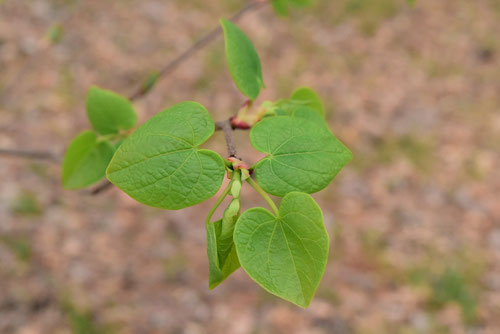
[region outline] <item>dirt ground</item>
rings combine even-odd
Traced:
[[[140,205],[115,188],[94,197],[83,191],[65,191],[60,186],[60,169],[57,163],[0,156],[0,334],[116,333],[270,333],[399,334],[448,333],[500,334],[500,0],[417,0],[414,8],[402,0],[318,0],[312,8],[294,11],[289,19],[278,19],[267,6],[244,17],[239,24],[253,40],[260,55],[267,88],[258,101],[288,96],[295,87],[305,85],[315,88],[325,101],[329,123],[334,133],[353,151],[355,157],[328,188],[314,195],[322,208],[331,241],[331,252],[326,272],[311,306],[303,310],[266,293],[241,270],[213,291],[209,292],[204,217],[214,200],[180,211],[164,211]],[[242,0],[207,1],[195,0],[0,0],[0,148],[22,148],[62,153],[73,136],[89,127],[83,107],[88,86],[95,84],[128,95],[150,72],[158,69],[216,24],[219,17],[228,17],[246,3]],[[160,82],[150,94],[135,103],[141,121],[182,100],[196,100],[206,106],[216,120],[233,115],[243,101],[225,67],[223,45],[221,37]],[[247,143],[248,132],[236,132],[239,154],[252,164],[261,157]],[[243,189],[244,207],[266,205],[249,187]],[[223,135],[218,133],[207,145],[224,155]]]

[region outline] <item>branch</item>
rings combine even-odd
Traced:
[[[45,160],[51,162],[59,163],[62,159],[58,155],[52,152],[40,151],[17,149],[6,149],[0,148],[0,154],[9,157],[13,157],[29,159],[40,160]]]
[[[229,157],[236,157],[236,150],[233,138],[232,131],[234,130],[231,124],[231,119],[230,119],[223,121],[219,121],[215,123],[215,129],[218,130],[222,130],[224,133],[227,148],[228,156]]]
[[[90,194],[93,195],[97,195],[105,191],[113,186],[113,184],[107,180],[104,180],[98,185],[94,188],[90,190]]]

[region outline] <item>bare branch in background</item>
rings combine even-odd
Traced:
[[[0,156],[5,156],[9,157],[29,159],[38,160],[43,160],[56,163],[58,163],[63,159],[59,155],[52,152],[42,151],[29,150],[19,149],[6,149],[0,148]]]
[[[113,186],[113,184],[107,180],[104,180],[98,185],[91,190],[90,189],[90,194],[93,195],[97,195],[109,189]]]

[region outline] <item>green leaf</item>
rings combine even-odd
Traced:
[[[260,89],[265,87],[262,76],[261,65],[258,55],[250,39],[235,25],[229,21],[222,19],[220,21],[224,32],[226,56],[228,67],[234,82],[240,91],[246,96],[253,100],[257,98],[260,92]]]
[[[328,129],[310,121],[298,117],[279,116],[263,119],[252,128],[250,135],[250,140],[253,147],[261,152],[270,154],[254,165],[254,170],[258,184],[268,193],[281,197],[292,191],[299,191],[307,193],[313,193],[321,190],[327,186],[337,174],[352,158],[352,154]]]
[[[276,115],[289,115],[293,117],[299,117],[304,118],[322,125],[326,125],[324,118],[325,114],[323,104],[318,94],[308,87],[303,87],[295,90],[289,99],[281,100],[275,103],[277,110]]]
[[[114,148],[108,141],[98,141],[97,134],[92,131],[84,131],[72,140],[66,151],[63,162],[62,173],[62,183],[65,189],[75,189],[82,188],[94,184],[105,176],[105,171],[114,153]]]
[[[213,289],[228,277],[233,272],[240,267],[233,240],[234,227],[239,217],[241,205],[240,196],[242,180],[241,170],[237,169],[233,171],[231,182],[222,193],[211,210],[206,220],[207,238],[207,250],[209,261],[209,288]],[[222,201],[229,193],[234,198],[224,212],[222,220],[211,223],[210,221],[213,214]]]
[[[130,136],[122,143],[116,152],[107,170],[107,176],[110,181],[136,200],[144,204],[155,207],[174,210],[180,209],[200,203],[214,195],[221,186],[225,170],[224,160],[216,152],[197,148],[214,134],[214,122],[205,108],[196,102],[183,102],[159,113],[143,124]]]
[[[209,288],[213,289],[228,277],[236,270],[240,267],[239,261],[236,253],[236,249],[234,245],[232,234],[227,237],[222,236],[222,227],[223,221],[222,219],[215,222],[206,223],[207,237],[207,251],[209,262]],[[235,222],[239,216],[235,216],[234,222]],[[234,227],[233,225],[232,231],[234,231]]]
[[[243,213],[237,222],[234,234],[234,240],[241,265],[248,275],[267,291],[302,307],[307,307],[310,303],[324,273],[328,255],[329,244],[328,235],[324,226],[322,213],[320,208],[311,196],[303,193],[293,192],[286,195],[281,202],[278,217],[263,208],[253,208]]]
[[[113,134],[118,133],[120,129],[127,130],[133,128],[137,123],[137,115],[130,101],[124,97],[113,92],[92,86],[89,91],[87,98],[86,105],[88,119],[95,130],[102,134]]]
[[[297,117],[305,119],[315,123],[320,126],[324,128],[328,129],[328,126],[324,118],[317,111],[317,110],[307,106],[303,106],[299,105],[300,106],[290,106],[283,108],[278,108],[276,111],[276,115],[281,116],[286,116]]]
[[[302,87],[294,91],[291,96],[290,100],[296,103],[298,103],[316,110],[323,118],[325,114],[324,111],[324,107],[321,99],[315,91],[310,88],[306,87]]]

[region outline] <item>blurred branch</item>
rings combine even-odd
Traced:
[[[113,184],[107,180],[104,180],[98,185],[92,189],[90,190],[90,194],[93,195],[97,195],[105,191],[113,186]]]
[[[37,160],[44,160],[57,163],[61,162],[61,157],[53,152],[39,151],[32,150],[16,149],[8,149],[0,148],[0,156],[14,157],[21,158]]]

